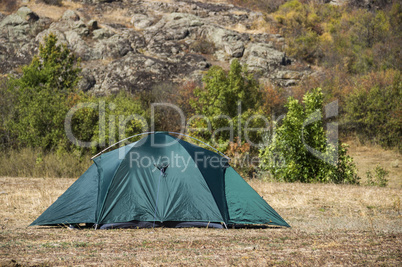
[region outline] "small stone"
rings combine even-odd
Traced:
[[[88,27],[90,31],[93,31],[99,29],[98,23],[97,20],[90,20],[87,24]]]
[[[399,166],[399,160],[398,159],[392,162],[391,163],[391,167],[394,168],[398,168]]]
[[[74,11],[72,10],[68,10],[66,11],[65,11],[62,17],[62,20],[71,20],[76,21],[80,20],[80,19],[79,15]]]

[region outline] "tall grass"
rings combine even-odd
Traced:
[[[89,155],[79,156],[75,154],[50,152],[45,152],[40,149],[28,148],[24,148],[19,150],[13,150],[5,151],[0,154],[0,176],[25,177],[50,177],[61,178],[59,177],[74,178],[79,177],[92,163]]]

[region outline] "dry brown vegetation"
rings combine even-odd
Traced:
[[[36,0],[31,0],[27,5],[30,9],[39,15],[39,17],[47,17],[56,20],[60,19],[65,11],[69,9],[75,10],[79,8],[82,8],[82,4],[77,2],[69,1],[61,1],[61,5],[60,6],[56,5],[49,5],[43,2],[35,1]]]
[[[234,229],[224,230],[202,229],[152,229],[99,231],[91,230],[82,230],[72,231],[65,228],[39,227],[26,227],[52,203],[73,183],[75,179],[59,178],[26,178],[0,177],[0,265],[99,265],[178,265],[182,266],[199,265],[232,265],[255,266],[278,265],[380,265],[395,266],[400,265],[402,258],[401,188],[400,179],[397,173],[389,176],[390,182],[387,188],[328,184],[272,183],[259,180],[248,181],[268,203],[278,211],[292,227],[291,229]],[[372,165],[375,156],[381,165],[388,161],[386,156],[389,152],[379,149],[365,152],[367,164]],[[352,147],[352,153],[358,155],[365,147]],[[358,164],[362,161],[357,157]]]
[[[358,170],[358,175],[362,178],[361,183],[365,184],[367,178],[366,173],[368,171],[373,171],[377,165],[390,172],[386,178],[389,179],[388,186],[395,188],[402,189],[402,174],[401,170],[402,166],[402,155],[396,151],[390,150],[386,150],[378,146],[370,145],[364,144],[366,145],[361,144],[357,141],[351,141],[347,142],[350,146],[349,153],[353,158],[356,163]]]

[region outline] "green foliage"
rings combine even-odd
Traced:
[[[52,34],[45,38],[45,43],[39,47],[39,55],[32,60],[31,64],[22,68],[23,72],[21,78],[11,80],[11,84],[2,86],[1,93],[4,97],[2,101],[9,100],[12,104],[1,106],[5,113],[2,115],[0,133],[3,141],[10,135],[18,141],[18,147],[24,147],[41,148],[45,151],[56,150],[59,156],[69,152],[74,152],[79,158],[88,151],[86,147],[71,143],[65,132],[65,120],[68,113],[74,106],[79,107],[73,114],[71,121],[72,133],[77,140],[92,143],[92,153],[108,143],[114,143],[119,140],[142,131],[143,125],[147,126],[147,121],[141,122],[135,118],[135,114],[145,117],[149,117],[144,110],[139,99],[124,93],[97,98],[79,92],[75,89],[80,77],[79,59],[75,57],[67,47],[58,45],[56,36]],[[5,129],[10,129],[12,135],[8,134]]]
[[[261,169],[270,172],[274,179],[279,181],[294,182],[298,181],[303,182],[347,183],[352,184],[358,183],[358,179],[355,166],[351,157],[347,156],[347,146],[338,142],[338,147],[328,144],[321,119],[321,111],[323,107],[323,95],[320,88],[316,88],[304,96],[304,107],[297,99],[289,98],[286,106],[288,111],[280,126],[277,125],[274,133],[271,137],[270,144],[260,149]],[[310,147],[321,153],[321,157],[312,154],[308,147]],[[338,156],[331,164],[328,163],[336,151]],[[310,119],[318,119],[306,125],[305,125]]]
[[[139,99],[124,92],[118,94],[95,99],[97,100],[100,110],[95,112],[98,116],[103,113],[104,119],[98,117],[96,120],[96,125],[89,125],[88,131],[93,131],[92,141],[98,141],[98,148],[101,148],[101,145],[109,144],[110,145],[118,141],[139,133],[145,132],[147,129],[149,118],[148,110],[144,110]]]
[[[289,55],[306,60],[313,63],[320,63],[329,67],[341,67],[350,73],[365,73],[370,71],[390,68],[401,69],[400,47],[401,29],[401,5],[395,2],[389,9],[381,10],[370,10],[312,2],[304,4],[297,0],[291,0],[282,5],[274,15],[281,31],[286,38],[287,45],[286,50]]]
[[[222,68],[215,66],[211,67],[203,78],[204,84],[204,88],[196,88],[195,93],[196,101],[191,101],[196,114],[202,114],[206,118],[197,119],[193,120],[191,126],[198,129],[192,133],[209,142],[212,138],[224,145],[221,149],[226,150],[229,141],[233,141],[235,137],[239,137],[238,130],[242,130],[248,118],[258,113],[261,103],[261,94],[258,83],[254,78],[252,74],[248,72],[246,67],[241,65],[238,60],[233,60],[231,64],[228,74]],[[249,127],[253,126],[257,127],[261,122],[259,119],[249,121]],[[207,127],[207,119],[211,125],[211,131],[199,129]],[[260,133],[251,133],[251,138],[255,141]],[[234,136],[230,136],[230,130],[222,130],[226,127],[232,127]],[[221,129],[214,137],[211,132]],[[241,115],[239,112],[239,103],[241,106]],[[239,129],[239,120],[241,129]]]
[[[72,94],[79,79],[80,68],[79,67],[79,60],[67,47],[57,45],[57,39],[55,35],[51,34],[44,39],[45,44],[39,46],[39,56],[34,57],[31,64],[22,68],[22,77],[14,80],[11,89],[16,101],[15,106],[15,116],[13,120],[9,120],[8,125],[16,135],[20,144],[24,146],[41,147],[50,149],[57,147],[60,141],[64,139],[64,118],[69,108],[67,104],[68,95]]]
[[[401,141],[402,135],[402,83],[400,71],[388,72],[393,75],[391,82],[383,83],[379,83],[380,79],[374,79],[375,75],[368,75],[364,78],[367,80],[371,79],[378,82],[368,84],[362,83],[358,84],[354,91],[346,100],[346,121],[357,133],[358,137],[363,141],[368,141],[376,143],[388,148],[395,147],[402,151]]]
[[[374,170],[374,178],[373,175],[370,170],[366,172],[367,180],[367,185],[369,186],[373,186],[386,187],[388,182],[388,181],[386,177],[390,173],[379,165],[378,164]]]
[[[8,78],[1,78],[0,81],[0,151],[8,147],[13,146],[13,142],[15,138],[9,127],[7,126],[8,122],[12,120],[15,113],[15,96],[11,92],[10,87],[12,86]]]

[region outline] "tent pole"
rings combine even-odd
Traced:
[[[146,132],[134,135],[121,140],[111,145],[95,155],[91,158],[91,160],[97,157],[107,150],[114,146],[131,138],[143,135],[151,134],[156,133],[153,131],[149,131],[151,132]],[[220,154],[221,155],[230,160],[230,157],[229,157],[218,150],[210,145],[196,138],[182,133],[174,132],[167,132],[170,134],[174,134],[188,137],[200,142],[209,147]]]
[[[225,222],[223,222],[225,229],[228,230],[228,228]]]
[[[151,134],[156,132],[145,132],[143,133],[137,134],[126,138],[115,143],[106,148],[97,154],[92,157],[91,159],[94,159],[95,158],[110,148],[114,146],[131,138],[142,135]]]

